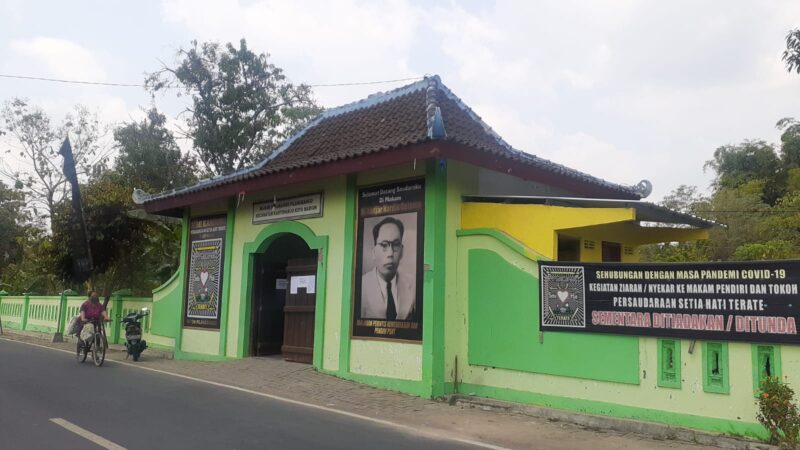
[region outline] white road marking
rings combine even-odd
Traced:
[[[411,426],[397,423],[310,403],[300,401],[235,386],[152,368],[126,362],[106,359],[106,362],[128,366],[138,369],[157,373],[237,391],[294,405],[302,406],[348,417],[378,424],[400,430],[414,435],[436,440],[443,440],[456,442],[492,450],[514,450],[510,448],[456,436],[445,431],[446,435],[439,434],[445,430],[425,430]],[[53,347],[0,337],[0,341],[4,340],[74,355],[74,352]]]
[[[61,418],[51,418],[50,421],[104,448],[110,450],[126,450],[125,448],[114,443],[100,436]]]

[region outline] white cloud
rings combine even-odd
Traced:
[[[49,76],[86,81],[106,81],[106,72],[102,65],[91,51],[73,42],[62,39],[47,37],[37,37],[29,40],[15,40],[11,42],[11,49],[20,57],[31,60]]]
[[[787,1],[769,3],[733,2],[723,9],[715,4],[691,2],[595,1],[567,1],[559,2],[500,2],[476,12],[452,5],[438,9],[438,20],[446,24],[437,28],[443,52],[459,77],[451,87],[465,100],[473,99],[475,109],[507,140],[522,149],[615,182],[632,183],[647,177],[655,183],[654,200],[681,184],[694,184],[706,189],[711,178],[701,170],[717,146],[747,138],[778,139],[773,127],[777,118],[799,114],[796,99],[800,97],[800,78],[786,73],[779,59],[787,29],[800,25],[800,3]]]
[[[149,34],[159,46],[136,48],[138,60],[170,59],[163,49],[189,45],[189,40],[235,42],[244,36],[255,51],[267,51],[293,81],[319,83],[380,80],[439,73],[446,84],[515,147],[616,182],[633,183],[648,177],[655,183],[654,200],[680,184],[707,186],[711,175],[702,173],[702,166],[717,146],[753,137],[777,142],[774,124],[780,117],[799,116],[800,76],[786,73],[780,58],[787,30],[800,25],[800,2],[793,0],[762,2],[731,0],[722,8],[716,3],[677,0],[670,2],[619,0],[536,2],[525,1],[479,2],[400,0],[283,1],[279,0],[162,0],[161,23],[151,23]],[[62,20],[47,36],[0,43],[0,69],[5,72],[93,80],[126,81],[153,67],[120,67],[108,63],[112,58],[94,51],[92,42],[74,43]],[[126,120],[150,100],[143,94],[104,88],[14,83],[5,85],[5,99],[13,95],[29,96],[57,118],[78,102],[100,110],[112,121]],[[370,85],[315,89],[324,106],[334,106],[361,98],[394,85]],[[27,2],[0,0],[0,28],[16,10],[20,17],[31,16]],[[173,116],[183,98],[167,109]],[[108,40],[128,38],[109,35]],[[132,60],[127,54],[113,56]]]
[[[409,68],[409,59],[414,56],[411,51],[420,19],[420,11],[403,0],[390,0],[371,2],[360,2],[349,0],[339,2],[279,1],[242,2],[236,1],[221,2],[214,0],[166,0],[163,4],[164,18],[169,24],[183,26],[201,41],[236,42],[246,36],[249,46],[259,52],[268,49],[277,65],[284,68],[293,81],[321,83],[379,80],[401,78],[419,75]],[[318,89],[317,93],[322,103],[332,106],[351,101],[375,91],[375,86],[356,88]]]
[[[642,160],[651,156],[616,147],[616,145],[584,132],[564,133],[555,128],[554,123],[540,123],[522,118],[518,113],[500,110],[487,105],[478,105],[477,109],[481,111],[484,120],[491,125],[507,142],[515,148],[613,182],[624,184],[635,184],[644,177],[641,167],[651,162]]]

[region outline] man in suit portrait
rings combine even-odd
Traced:
[[[403,241],[404,227],[403,222],[391,216],[387,216],[378,222],[372,229],[372,235],[374,246],[372,252],[374,267],[362,275],[361,292],[361,319],[412,320],[416,312],[416,294],[414,274],[403,274],[398,271],[404,248]]]

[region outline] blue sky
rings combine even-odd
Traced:
[[[174,0],[131,2],[59,2],[0,0],[0,73],[113,82],[138,83],[162,61],[172,62],[176,49],[192,40],[235,41],[244,36],[254,50],[270,53],[272,62],[282,67],[293,81],[315,84],[395,79],[435,73],[514,147],[619,183],[634,184],[644,177],[654,182],[654,201],[682,183],[707,187],[711,177],[701,169],[716,147],[750,138],[778,141],[774,123],[783,116],[800,116],[800,76],[786,73],[779,59],[787,30],[800,26],[800,2],[787,0],[769,1],[664,2],[616,0],[541,2],[527,1],[426,2],[398,0],[354,1],[250,1]],[[0,102],[15,96],[26,97],[59,119],[77,102],[95,110],[106,123],[135,119],[152,100],[139,88],[92,87],[0,79]],[[317,97],[324,106],[336,106],[397,85],[316,89]],[[173,118],[180,111],[183,100],[159,95],[155,103]]]

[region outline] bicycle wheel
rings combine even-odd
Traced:
[[[82,346],[82,341],[78,338],[76,345],[76,358],[78,362],[82,363],[86,360],[88,353],[88,348],[87,350],[83,344]]]
[[[105,357],[106,351],[106,347],[101,333],[95,333],[94,337],[93,348],[93,360],[95,365],[99,367],[103,364]]]

